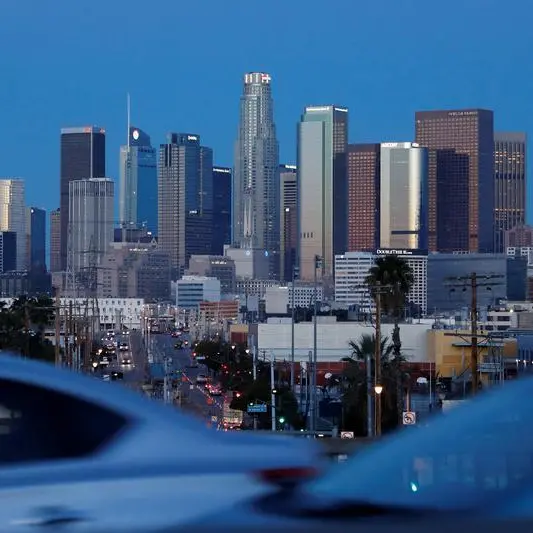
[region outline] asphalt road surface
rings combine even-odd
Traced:
[[[200,373],[207,376],[209,372],[205,365],[199,364],[197,368],[192,367],[192,343],[188,335],[182,335],[178,338],[174,338],[167,334],[152,335],[153,343],[153,353],[154,363],[163,363],[165,357],[169,358],[169,371],[181,371],[183,377],[180,387],[182,396],[190,408],[205,419],[208,424],[218,427],[222,420],[222,412],[223,396],[211,397],[205,387],[201,385],[196,385],[196,378]],[[176,350],[175,345],[178,340],[189,341],[189,346]]]
[[[109,374],[114,371],[118,372],[122,372],[124,377],[122,383],[126,386],[140,391],[145,379],[146,355],[144,348],[143,350],[141,333],[138,331],[133,331],[128,335],[116,335],[115,339],[119,343],[127,343],[130,349],[126,351],[120,351],[117,346],[117,358],[110,363],[107,367],[100,372],[102,374]],[[127,365],[120,364],[124,358],[130,358],[133,364]]]

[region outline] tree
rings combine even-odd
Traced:
[[[52,300],[46,296],[32,298],[21,296],[13,301],[8,309],[4,303],[0,304],[0,349],[16,352],[27,357],[52,362],[55,358],[55,350],[53,345],[44,335],[45,329],[54,322],[55,310]]]
[[[414,283],[414,276],[412,270],[404,258],[396,255],[389,255],[378,258],[367,276],[366,282],[370,289],[372,297],[376,300],[379,294],[381,300],[383,312],[393,320],[394,326],[392,336],[393,353],[394,357],[392,361],[397,379],[396,386],[397,414],[399,420],[403,409],[402,394],[405,379],[402,366],[405,361],[401,354],[401,343],[399,322],[402,312],[405,308],[408,295]]]
[[[357,342],[351,341],[352,356],[342,360],[348,363],[343,375],[344,388],[343,401],[345,412],[345,427],[352,429],[362,436],[368,434],[367,421],[367,361],[370,360],[371,368],[373,377],[375,370],[375,348],[376,338],[374,334],[363,334]],[[401,355],[398,359],[394,353],[394,346],[388,337],[381,337],[381,372],[383,388],[382,397],[382,426],[386,431],[395,428],[399,421],[396,410],[398,389],[396,385],[403,378],[398,375],[398,361],[405,363],[405,359]]]

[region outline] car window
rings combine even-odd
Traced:
[[[405,430],[357,454],[346,463],[336,466],[325,476],[310,486],[308,491],[317,497],[350,500],[366,500],[374,503],[454,509],[481,504],[496,493],[499,497],[533,483],[533,413],[527,400],[533,392],[533,379],[525,378],[478,396],[471,403],[434,418],[428,425],[417,430]]]
[[[69,459],[87,456],[95,453],[108,443],[117,433],[126,426],[128,421],[115,412],[77,398],[50,389],[12,380],[0,379],[0,464],[21,463],[36,461]]]

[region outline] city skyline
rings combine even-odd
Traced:
[[[168,0],[162,0],[162,8],[147,14],[138,0],[118,0],[103,7],[106,17],[84,12],[79,5],[66,5],[52,13],[37,5],[29,17],[23,5],[16,2],[3,7],[2,18],[9,30],[0,34],[0,44],[12,52],[0,58],[0,64],[9,82],[0,86],[0,101],[4,102],[0,138],[3,154],[1,175],[25,177],[29,204],[55,210],[59,159],[56,146],[57,133],[61,126],[99,124],[107,129],[107,174],[118,183],[118,148],[125,138],[125,95],[130,91],[134,110],[133,121],[149,133],[156,147],[168,131],[197,131],[215,152],[215,164],[232,167],[234,135],[238,124],[238,96],[242,73],[253,70],[269,72],[274,81],[275,115],[281,162],[296,163],[295,126],[302,107],[322,101],[341,102],[351,109],[350,127],[352,143],[413,141],[412,115],[417,110],[482,107],[496,111],[496,131],[527,131],[529,127],[529,70],[515,67],[528,64],[532,38],[525,25],[530,7],[521,1],[520,20],[510,16],[515,10],[493,10],[480,0],[450,0],[445,14],[436,6],[407,4],[366,5],[360,8],[347,1],[335,1],[330,7],[343,14],[335,28],[322,28],[324,44],[319,46],[312,34],[321,2],[311,0],[306,10],[296,5],[284,6],[284,21],[292,30],[279,36],[271,33],[241,46],[240,36],[247,22],[260,16],[275,25],[275,10],[263,10],[257,5],[189,5],[184,11]],[[185,41],[196,42],[192,22],[202,17],[211,38],[196,44],[194,54],[180,57],[178,69],[170,71],[161,50],[166,50],[176,34],[171,20],[180,19],[180,35]],[[451,31],[441,31],[437,40],[433,27],[450,22],[466,31],[459,47]],[[149,77],[139,72],[139,58],[128,47],[146,32],[142,47],[143,65],[152,69]],[[103,38],[90,44],[79,37],[89,34],[97,26]],[[87,71],[99,72],[106,83],[87,84]],[[484,25],[472,29],[465,21],[477,17],[479,11],[484,14]],[[49,58],[46,68],[30,51],[38,49]],[[32,142],[32,158],[26,157],[26,142]],[[494,76],[494,64],[498,65],[498,76]],[[45,31],[60,26],[62,31]]]

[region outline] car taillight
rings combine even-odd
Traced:
[[[319,472],[316,468],[308,467],[289,467],[287,468],[265,469],[256,473],[257,475],[262,481],[276,485],[291,485],[301,483],[309,480],[317,476]]]

